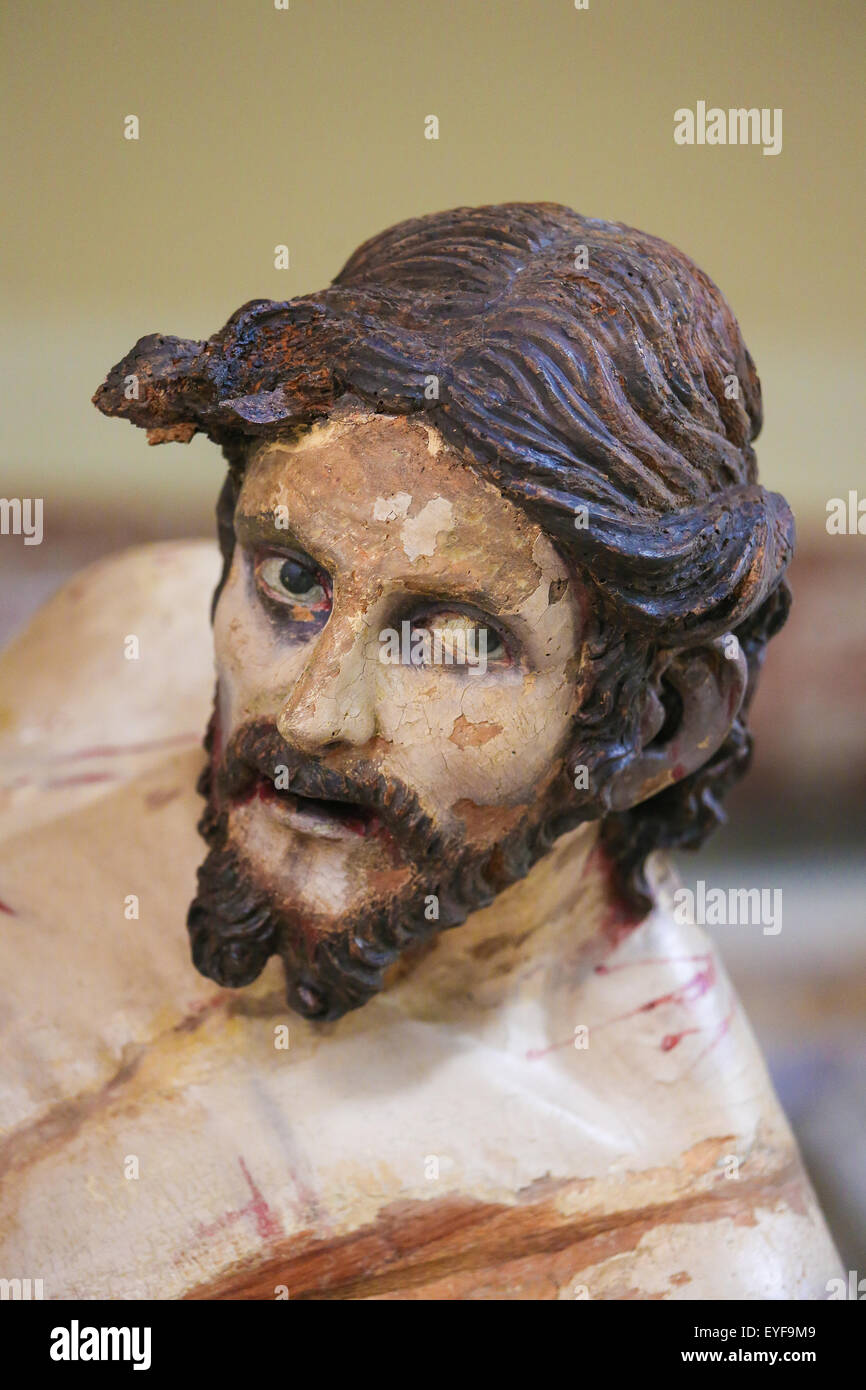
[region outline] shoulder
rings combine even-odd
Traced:
[[[213,692],[212,642],[208,610],[221,567],[217,545],[203,540],[151,544],[121,552],[84,569],[48,601],[0,657],[0,836],[11,815],[16,829],[70,809],[79,799],[97,796],[102,783],[115,785],[157,758],[200,742],[206,724]]]

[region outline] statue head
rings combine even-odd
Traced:
[[[721,797],[749,762],[747,715],[766,643],[786,618],[793,519],[783,498],[758,486],[753,442],[761,425],[760,383],[731,311],[715,285],[685,256],[657,238],[546,203],[457,209],[399,224],[361,246],[327,290],[286,302],[251,301],[207,342],[147,336],[112,371],[93,399],[101,410],[147,428],[150,442],[186,441],[200,431],[221,446],[229,467],[217,508],[223,570],[213,604],[217,687],[202,784],[207,853],[188,920],[195,966],[224,986],[250,984],[274,952],[284,961],[290,1005],[310,1018],[334,1018],[372,997],[400,955],[493,900],[581,821],[597,820],[619,892],[639,914],[650,906],[645,860],[654,849],[698,845],[722,817]]]

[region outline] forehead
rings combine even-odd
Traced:
[[[475,587],[514,585],[524,598],[543,581],[567,578],[565,566],[538,524],[452,450],[433,427],[405,417],[353,415],[314,428],[295,443],[280,442],[259,449],[249,461],[237,507],[236,528],[243,543],[300,544],[325,566],[356,570],[373,565],[382,577],[445,577],[460,572]],[[275,518],[281,515],[289,531],[275,526]]]

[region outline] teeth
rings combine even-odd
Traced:
[[[340,831],[341,835],[349,831],[356,835],[367,836],[377,827],[378,819],[372,809],[353,802],[304,795],[286,788],[277,788],[271,780],[263,778],[260,790],[265,799],[282,806],[291,815],[309,820],[312,829],[317,821],[323,831],[329,825]]]

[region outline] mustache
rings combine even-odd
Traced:
[[[375,814],[397,842],[420,858],[442,854],[451,844],[451,837],[439,827],[425,810],[418,796],[406,783],[367,761],[357,761],[345,769],[336,769],[288,744],[274,725],[266,721],[253,721],[235,732],[227,746],[217,778],[219,799],[223,801],[240,801],[251,793],[260,778],[274,784],[279,775],[279,790],[289,794],[359,806]]]

